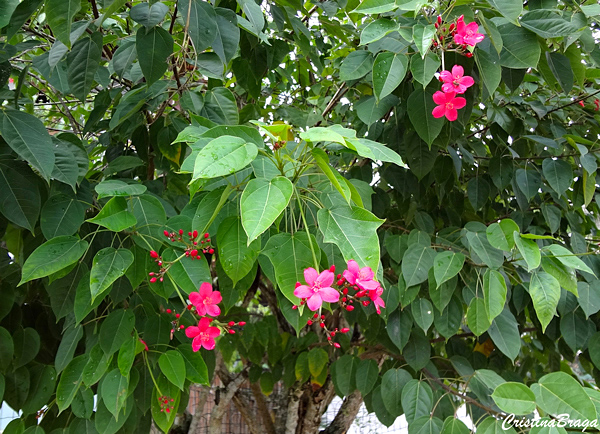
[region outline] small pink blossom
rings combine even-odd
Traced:
[[[222,301],[222,297],[219,291],[212,291],[212,285],[206,282],[201,284],[200,288],[198,292],[192,292],[189,296],[190,302],[195,306],[198,313],[200,316],[209,315],[215,317],[219,315],[221,311],[217,304]]]
[[[343,273],[343,277],[352,285],[356,285],[363,290],[372,290],[376,289],[379,285],[374,279],[374,273],[370,267],[364,267],[361,269],[358,264],[355,260],[348,260],[348,268]]]
[[[372,290],[368,292],[368,297],[372,300],[374,305],[376,308],[378,314],[382,313],[381,312],[380,307],[386,308],[385,307],[385,303],[381,296],[383,293],[383,288],[379,287],[378,287],[374,290]]]
[[[314,268],[308,268],[304,270],[305,281],[309,285],[298,285],[294,291],[294,295],[302,299],[307,299],[307,305],[311,311],[317,311],[322,305],[323,301],[328,302],[337,302],[339,299],[339,292],[332,288],[331,287],[334,281],[334,273],[328,270],[323,271],[319,274]]]
[[[478,26],[476,22],[472,22],[468,24],[464,24],[464,16],[460,16],[457,21],[457,29],[454,35],[454,42],[459,45],[465,45],[474,46],[480,42],[484,39],[484,35],[479,33],[478,32]]]
[[[470,87],[474,84],[474,79],[469,76],[464,76],[464,70],[462,66],[458,65],[454,65],[452,68],[452,72],[448,71],[442,71],[440,74],[440,78],[444,83],[442,86],[442,91],[446,93],[450,92],[454,92],[457,94],[462,94]]]
[[[220,328],[210,326],[211,318],[205,317],[200,319],[198,326],[190,326],[186,328],[185,333],[188,338],[193,338],[192,345],[193,352],[197,352],[202,347],[208,350],[214,350],[216,344],[214,339],[220,335]]]
[[[434,102],[439,105],[433,109],[432,113],[435,118],[440,118],[445,116],[450,121],[455,121],[458,116],[457,110],[466,106],[466,99],[462,97],[456,97],[455,91],[446,93],[440,91],[436,91],[433,96]]]

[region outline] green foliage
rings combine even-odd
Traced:
[[[360,400],[388,427],[404,414],[411,433],[467,433],[467,427],[453,415],[463,405],[481,433],[502,431],[501,422],[489,416],[500,412],[597,419],[600,358],[600,272],[597,192],[600,62],[597,44],[599,7],[594,1],[576,2],[498,0],[441,2],[405,0],[304,2],[277,0],[268,4],[247,0],[212,2],[193,0],[138,2],[81,0],[6,0],[0,8],[0,398],[22,415],[5,432],[139,432],[153,424],[166,433],[186,406],[191,384],[212,385],[217,373],[248,379],[265,400],[280,400],[274,423],[285,422],[289,409],[303,422],[306,408],[325,409],[332,395]],[[334,270],[333,288],[341,290],[348,260],[370,268],[382,290],[352,288],[314,313],[293,294],[297,284],[306,285],[305,269]],[[220,293],[219,314],[210,324],[219,330],[215,351],[197,349],[184,331],[200,319],[187,305],[204,282]],[[435,74],[459,64],[473,81],[455,121],[433,117],[433,94],[442,88]],[[466,23],[476,22],[484,41],[464,48],[452,45],[450,29],[461,15]]]

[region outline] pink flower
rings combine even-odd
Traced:
[[[454,35],[454,42],[459,45],[465,45],[474,46],[480,42],[484,39],[484,35],[479,33],[478,32],[478,26],[476,22],[472,22],[468,24],[464,24],[464,17],[462,16],[457,19],[457,29]]]
[[[358,263],[351,259],[348,263],[348,269],[343,272],[343,277],[352,285],[356,285],[363,290],[372,290],[376,289],[379,285],[374,279],[374,273],[370,267],[364,267],[360,270]]]
[[[452,68],[452,72],[448,71],[441,71],[440,77],[444,83],[442,86],[442,91],[446,93],[450,92],[454,92],[457,94],[462,94],[470,87],[474,84],[474,79],[469,76],[464,76],[464,70],[462,66],[458,65],[454,65]]]
[[[458,115],[457,110],[466,106],[466,99],[461,97],[456,97],[455,92],[449,92],[445,93],[440,91],[436,91],[433,96],[434,102],[439,105],[433,109],[432,113],[435,118],[440,118],[444,116],[450,121],[455,121]]]
[[[330,287],[332,286],[334,279],[334,273],[328,270],[326,270],[319,274],[314,268],[308,268],[304,270],[305,281],[309,285],[298,285],[294,291],[294,295],[302,299],[307,299],[307,305],[311,311],[315,311],[319,309],[324,301],[329,302],[337,302],[339,299],[339,292]]]
[[[381,296],[383,293],[383,288],[379,287],[378,287],[374,290],[372,290],[368,292],[369,299],[370,298],[373,302],[373,303],[376,308],[378,314],[382,313],[381,312],[380,307],[381,307],[385,308],[385,304]]]
[[[216,347],[215,338],[220,335],[220,328],[210,326],[211,319],[206,317],[200,319],[198,326],[189,326],[185,331],[187,338],[193,338],[192,345],[193,352],[197,352],[202,347],[208,350],[212,350]]]
[[[217,304],[222,301],[222,297],[219,291],[212,291],[212,285],[206,282],[201,284],[200,288],[198,292],[192,292],[189,296],[189,300],[196,308],[199,315],[203,316],[208,314],[209,315],[215,317],[219,315],[221,311]]]

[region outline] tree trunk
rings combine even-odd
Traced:
[[[357,390],[356,390],[346,398],[338,411],[334,419],[328,427],[320,432],[320,434],[345,434],[353,423],[363,402],[362,394]]]

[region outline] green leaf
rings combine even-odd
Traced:
[[[475,297],[471,301],[468,308],[467,313],[467,324],[469,328],[476,336],[480,336],[488,330],[491,324],[487,314],[485,303],[483,299]]]
[[[140,195],[146,192],[147,188],[143,184],[135,183],[127,183],[123,181],[110,179],[112,180],[104,180],[97,185],[96,184],[95,190],[98,194],[98,198],[114,196],[133,196]]]
[[[135,39],[130,37],[123,40],[113,55],[111,62],[112,67],[119,77],[121,77],[129,70],[130,70],[134,60],[137,59],[137,55]]]
[[[556,52],[546,52],[546,59],[549,67],[560,86],[565,94],[569,93],[573,87],[574,83],[574,76],[569,59],[565,56]],[[560,160],[562,162],[568,164],[566,161]]]
[[[571,185],[573,181],[573,172],[569,163],[563,160],[554,160],[549,158],[544,160],[543,159],[542,167],[544,176],[554,191],[559,195],[563,195]]]
[[[359,364],[356,373],[356,383],[357,389],[362,393],[363,397],[367,395],[374,387],[376,382],[379,375],[379,368],[377,364],[374,360],[370,359],[363,359]]]
[[[234,11],[225,8],[215,7],[216,17],[216,36],[212,44],[212,49],[219,57],[222,62],[226,65],[235,55],[238,48],[240,37],[240,30],[237,24],[237,16]]]
[[[182,391],[185,383],[186,375],[186,368],[183,356],[178,351],[170,350],[161,355],[158,361],[160,369],[170,382],[176,385]]]
[[[471,179],[467,184],[467,193],[469,201],[474,209],[478,211],[484,206],[488,199],[490,195],[491,191],[490,187],[488,183],[483,177],[478,176]]]
[[[351,205],[351,201],[352,193],[346,180],[341,176],[337,170],[330,167],[328,155],[320,148],[313,148],[311,153],[317,165],[326,176],[334,188],[339,192],[349,205]]]
[[[312,348],[308,353],[308,365],[310,374],[314,377],[318,377],[327,365],[329,361],[329,356],[326,351],[321,348]]]
[[[333,142],[345,145],[345,137],[340,134],[331,128],[318,127],[314,127],[308,129],[308,130],[299,134],[300,138],[308,142]],[[320,149],[319,147],[314,149]]]
[[[94,257],[90,275],[90,289],[92,301],[116,280],[125,274],[125,272],[133,262],[134,256],[130,250],[122,248],[118,249],[111,247],[107,247],[97,252]]]
[[[483,232],[467,232],[467,238],[471,252],[471,254],[476,254],[479,259],[490,268],[497,269],[503,265],[504,261],[504,256],[501,250],[499,250],[491,246]]]
[[[405,166],[400,156],[394,151],[382,144],[368,139],[361,138],[359,139],[346,139],[346,146],[354,150],[361,156],[376,161],[389,162],[401,166]]]
[[[496,388],[491,396],[498,407],[507,413],[511,413],[517,415],[526,415],[533,412],[536,407],[535,395],[528,387],[521,383],[508,382],[500,385]]]
[[[429,271],[434,265],[434,260],[436,257],[436,251],[430,247],[414,244],[409,246],[403,257],[402,264],[402,273],[407,287],[413,286],[425,281],[427,278]]]
[[[441,430],[441,434],[468,434],[471,432],[467,427],[463,421],[452,416],[448,416],[445,420]]]
[[[580,258],[570,251],[564,247],[557,244],[551,244],[543,248],[544,253],[549,252],[559,261],[567,267],[586,272],[595,275],[592,269],[589,268]]]
[[[407,422],[410,424],[416,419],[423,416],[429,416],[433,408],[433,393],[429,385],[424,381],[413,379],[408,382],[402,389],[401,400]]]
[[[174,262],[170,267],[168,273],[182,290],[188,294],[197,291],[203,282],[210,282],[212,281],[208,264],[200,252],[201,259],[197,259],[185,258],[176,262],[175,261],[180,254],[170,248],[162,252],[162,256],[165,261]]]
[[[569,375],[563,372],[555,372],[543,376],[538,383],[531,385],[531,389],[535,395],[537,405],[545,412],[551,415],[568,414],[570,420],[595,420],[597,416],[595,407],[592,401],[578,381]]]
[[[503,276],[497,271],[488,269],[484,275],[483,282],[483,289],[486,313],[490,322],[502,312],[506,303],[507,287]]]
[[[148,3],[140,3],[132,7],[129,12],[131,19],[140,24],[147,27],[152,27],[161,23],[169,10],[168,6],[160,2],[156,2],[151,5]]]
[[[137,221],[133,214],[127,209],[127,203],[125,199],[117,196],[110,199],[96,216],[86,221],[105,227],[114,232],[119,232],[135,225]]]
[[[556,308],[560,298],[560,286],[559,281],[550,274],[543,272],[533,272],[531,278],[529,288],[529,292],[533,302],[535,310],[542,327],[544,333],[547,326],[553,318],[556,312]]]
[[[241,214],[241,220],[244,230],[248,237],[248,243],[251,243],[270,227],[281,214],[289,203],[293,192],[293,185],[286,177],[278,176],[270,180],[263,178],[256,178],[248,182],[242,194],[240,202]]]
[[[426,56],[431,46],[434,37],[436,33],[436,27],[432,24],[425,26],[421,24],[417,24],[413,26],[413,39],[423,59]]]
[[[405,77],[408,66],[408,59],[407,55],[388,52],[380,52],[377,56],[373,65],[373,89],[376,97],[379,101],[394,91],[399,85]]]
[[[164,239],[163,228],[166,221],[166,215],[162,204],[156,197],[146,194],[131,198],[129,203],[130,209],[137,221],[137,223],[134,228],[136,233],[134,240],[139,246],[145,249],[159,251],[162,244],[162,240]]]
[[[367,14],[378,14],[392,11],[396,9],[397,7],[394,0],[363,0],[352,12],[356,13]]]
[[[14,342],[12,337],[10,333],[4,328],[0,326],[0,371],[6,372],[6,370],[12,361],[14,353]]]
[[[381,382],[381,394],[383,403],[386,409],[392,416],[397,417],[404,413],[401,400],[402,396],[402,391],[407,384],[412,381],[412,377],[406,370],[400,369],[389,369],[383,376]],[[357,381],[358,379],[358,371],[357,369]]]
[[[116,420],[118,420],[121,412],[126,402],[129,383],[128,377],[122,375],[119,369],[114,369],[106,374],[101,384],[100,393],[103,403]]]
[[[518,0],[487,0],[490,5],[497,10],[508,20],[516,24],[517,24],[517,19],[523,11],[523,5],[522,1]]]
[[[0,5],[0,28],[6,27],[11,21],[11,16],[14,12],[15,8],[19,5],[19,0],[7,0]]]
[[[116,309],[109,314],[100,327],[99,342],[100,346],[106,355],[109,356],[113,354],[119,350],[123,343],[130,339],[135,323],[135,316],[132,309],[125,310],[121,309]]]
[[[475,50],[475,60],[482,80],[489,95],[492,96],[502,80],[501,72],[500,59],[498,54],[495,50],[488,52],[479,48]]]
[[[70,37],[73,18],[81,9],[81,4],[80,0],[48,0],[45,4],[45,9],[47,22],[56,38],[69,48],[71,45]]]
[[[368,73],[372,71],[374,60],[372,55],[369,51],[363,50],[359,50],[350,53],[343,61],[340,67],[339,75],[341,80],[346,81],[360,79]]]
[[[369,126],[376,122],[384,116],[398,103],[399,99],[394,95],[391,94],[378,101],[374,96],[369,96],[361,98],[356,104],[355,108],[359,119]]]
[[[83,370],[87,362],[87,355],[80,355],[72,360],[62,373],[56,390],[56,400],[59,411],[59,413],[68,408],[80,387],[82,379]]]
[[[26,402],[22,409],[24,414],[33,414],[49,403],[54,392],[57,379],[57,373],[54,367],[49,365],[37,365],[31,368],[31,377],[29,393]],[[2,398],[2,393],[0,393],[0,398]]]
[[[522,27],[518,27],[512,24],[505,24],[497,27],[500,33],[503,41],[503,48],[500,54],[500,64],[505,67],[515,69],[536,68],[540,57],[541,50],[535,34]]]
[[[504,219],[499,223],[492,223],[486,230],[486,234],[489,244],[493,247],[507,252],[511,251],[515,244],[513,234],[515,232],[519,233],[519,227],[512,219]]]
[[[47,240],[55,237],[72,235],[77,232],[84,220],[85,208],[81,202],[75,198],[63,194],[59,194],[50,197],[43,206],[41,214],[40,224],[43,235]]]
[[[118,369],[122,376],[126,377],[129,376],[135,358],[136,352],[136,346],[140,343],[136,334],[124,342],[119,349],[117,360]]]
[[[248,243],[248,239],[244,231],[240,217],[236,216],[232,216],[224,220],[220,225],[217,234],[217,239],[220,263],[226,273],[231,279],[234,285],[250,272],[257,258],[260,251],[260,241],[256,239],[253,243]]]
[[[543,9],[536,10],[530,11],[523,15],[520,21],[521,26],[535,33],[541,37],[547,39],[571,35],[579,30],[577,26],[574,22],[565,20],[565,19],[555,12]]]
[[[339,206],[331,209],[321,208],[317,214],[318,225],[326,243],[335,243],[339,248],[346,262],[353,259],[362,267],[369,266],[376,275],[379,267],[380,253],[379,243],[377,235],[377,228],[384,222],[363,208],[355,207]]]
[[[557,279],[561,287],[577,296],[578,296],[577,277],[575,271],[572,269],[567,267],[555,258],[543,256],[541,262],[543,270]]]
[[[432,112],[436,105],[433,99],[433,91],[430,89],[424,89],[417,87],[411,94],[408,99],[407,103],[410,108],[408,111],[408,116],[418,135],[428,144],[430,149],[433,142],[440,133],[444,124],[443,118],[434,118]]]
[[[494,343],[499,350],[513,361],[515,360],[521,348],[521,340],[518,328],[518,324],[512,314],[506,307],[501,314],[494,319],[488,330],[488,332]]]
[[[465,259],[464,255],[460,253],[456,253],[448,251],[444,251],[437,254],[435,257],[433,265],[434,274],[436,282],[436,288],[438,288],[445,282],[451,279],[458,274],[463,267]]]
[[[85,102],[87,96],[94,84],[95,76],[100,64],[102,51],[102,36],[99,32],[95,32],[89,37],[85,37],[76,41],[71,50],[67,55],[67,80],[72,94],[81,101]]]
[[[98,382],[104,375],[112,359],[112,355],[106,355],[101,348],[99,344],[97,344],[86,354],[87,358],[87,362],[84,367],[82,376],[83,382],[88,388]]]
[[[178,0],[177,5],[180,12],[180,16],[184,18],[185,27],[187,27],[188,31],[196,52],[200,53],[210,46],[217,36],[217,26],[215,9],[207,2],[200,0]]]
[[[293,304],[297,304],[299,300],[293,293],[296,282],[304,282],[303,270],[307,268],[315,266],[312,256],[308,234],[305,232],[295,232],[294,234],[282,233],[270,237],[262,252],[261,253],[268,257],[274,268],[276,280],[280,290],[287,299]],[[310,235],[313,248],[317,248],[317,242],[313,235]],[[317,262],[320,258],[320,250],[316,250]]]
[[[2,120],[0,130],[3,138],[14,151],[40,173],[45,180],[49,180],[53,171],[55,162],[54,146],[50,136],[42,122],[37,118],[30,114],[12,109],[8,108],[1,112]]]
[[[441,64],[439,57],[433,53],[428,53],[424,58],[419,56],[411,56],[410,69],[412,75],[415,80],[423,85],[424,88],[430,83]]]
[[[208,369],[200,353],[201,352],[194,352],[192,348],[191,344],[183,344],[178,346],[179,351],[183,357],[185,364],[187,379],[196,384],[210,385]]]
[[[389,337],[396,346],[401,352],[409,340],[413,322],[410,312],[397,309],[389,315],[386,328]]]
[[[398,24],[392,20],[383,18],[374,21],[368,24],[362,31],[360,37],[360,45],[365,45],[379,40],[390,33],[391,33],[398,29]]]
[[[79,326],[70,326],[64,333],[55,357],[55,362],[56,372],[59,373],[69,364],[72,359],[79,342],[83,336],[83,328]]]
[[[38,178],[31,170],[27,164],[11,159],[0,158],[0,212],[10,221],[33,232],[40,212],[41,200],[38,185]]]
[[[77,261],[86,251],[88,246],[88,242],[73,236],[60,236],[50,240],[40,246],[28,257],[23,266],[22,275],[20,285],[31,280],[47,276],[63,269]]]
[[[523,193],[528,200],[534,197],[538,192],[541,187],[541,177],[537,172],[533,170],[518,169],[515,173],[515,177],[519,188]]]
[[[513,237],[516,246],[523,258],[527,264],[527,271],[530,272],[539,267],[541,260],[541,254],[540,249],[538,245],[534,240],[530,240],[522,237],[518,232],[514,232]]]
[[[415,323],[426,333],[433,322],[434,318],[434,314],[433,307],[430,301],[424,298],[420,298],[411,304],[411,312]]]
[[[167,60],[173,52],[174,41],[169,32],[159,27],[154,27],[150,28],[144,27],[140,27],[136,34],[136,49],[138,56],[140,66],[148,85],[152,84],[161,78],[168,69],[168,64]]]
[[[402,354],[411,368],[416,371],[417,371],[425,367],[430,361],[431,345],[426,335],[418,328],[414,328],[411,332],[411,336],[404,349]]]
[[[202,115],[215,122],[222,125],[236,125],[239,121],[239,117],[236,99],[233,93],[228,88],[218,87],[206,92],[204,96],[204,106],[202,110]],[[237,136],[248,142],[249,140],[244,137]],[[217,136],[219,137],[226,134],[222,133]],[[256,132],[256,130],[249,128],[253,131]]]
[[[18,368],[27,364],[37,356],[40,348],[40,337],[37,331],[32,328],[28,327],[23,329],[19,329],[13,336],[14,342],[14,353],[13,368]]]
[[[355,382],[356,371],[359,363],[359,359],[349,354],[345,354],[337,360],[331,365],[331,376],[336,390],[343,396],[347,396],[354,391],[356,387]]]
[[[600,280],[595,280],[589,283],[583,282],[577,282],[577,291],[579,295],[579,303],[587,318],[594,314],[600,310]]]
[[[196,159],[192,181],[198,179],[208,179],[231,174],[245,167],[256,158],[258,151],[257,147],[252,143],[246,143],[244,139],[232,136],[223,136],[209,142],[199,153]]]

